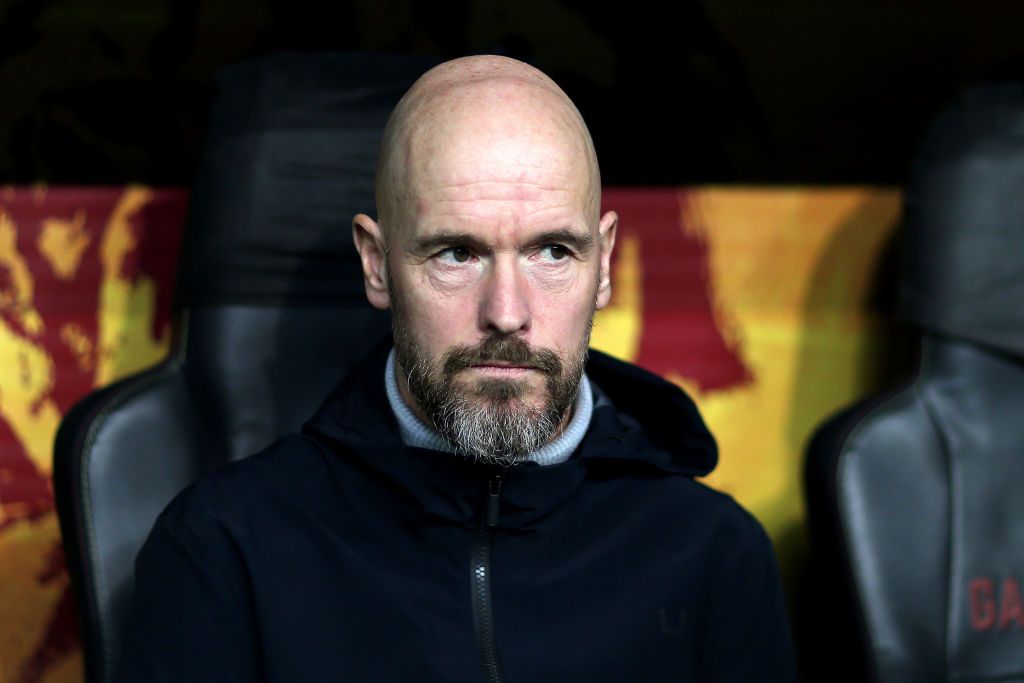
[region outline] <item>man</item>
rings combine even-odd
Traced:
[[[360,213],[352,223],[371,304],[394,311],[394,347],[372,356],[340,385],[300,434],[284,438],[261,453],[219,471],[186,491],[163,513],[138,560],[134,609],[120,681],[622,681],[788,681],[794,678],[787,627],[770,543],[756,522],[728,498],[692,481],[715,466],[715,447],[692,403],[679,389],[655,376],[587,349],[594,311],[610,302],[610,259],[618,217],[599,214],[600,180],[594,147],[579,113],[560,89],[539,71],[508,58],[472,57],[442,64],[421,77],[398,105],[385,131],[377,177],[378,221]]]

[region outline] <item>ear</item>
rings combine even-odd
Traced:
[[[368,300],[375,308],[386,309],[390,307],[390,301],[387,283],[386,259],[387,249],[380,226],[366,214],[356,214],[352,223],[354,244],[360,256],[364,277],[365,287]]]
[[[611,257],[615,242],[618,215],[613,211],[609,211],[601,217],[599,225],[599,242],[601,247],[600,260],[600,276],[596,308],[601,309],[608,305],[611,298]]]

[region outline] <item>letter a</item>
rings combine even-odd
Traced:
[[[999,630],[1007,628],[1011,621],[1016,622],[1018,629],[1024,629],[1024,605],[1022,605],[1020,591],[1018,583],[1013,577],[1008,577],[1003,584],[1002,591],[999,624]]]

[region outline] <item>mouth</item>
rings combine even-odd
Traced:
[[[488,374],[492,374],[508,376],[521,374],[537,369],[533,366],[529,365],[488,361],[489,362],[470,365],[470,369]]]

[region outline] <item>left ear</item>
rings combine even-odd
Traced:
[[[600,276],[596,308],[601,309],[608,305],[611,297],[611,257],[615,241],[618,216],[614,211],[609,211],[601,217],[599,225],[599,240],[601,249],[600,260]]]

